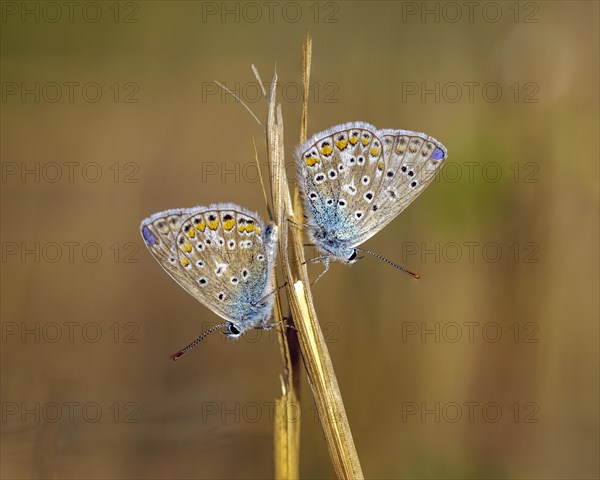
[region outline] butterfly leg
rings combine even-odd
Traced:
[[[287,328],[291,328],[295,330],[297,329],[292,325],[284,323],[285,318],[280,321],[281,322],[271,323],[265,322],[255,327],[255,329],[264,330],[269,330],[278,326],[282,325]]]
[[[289,218],[287,220],[293,227],[298,228],[300,229],[301,227],[308,228],[311,226],[308,224],[302,223],[298,223],[293,220]],[[305,214],[304,216],[306,218],[307,218]]]
[[[326,257],[320,257],[312,261],[322,259],[322,261],[325,265],[325,269],[324,270],[316,279],[316,280],[311,283],[311,286],[315,285],[322,276],[326,274],[329,269],[330,265],[329,261],[330,261],[329,257],[325,256]]]

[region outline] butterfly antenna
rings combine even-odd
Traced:
[[[219,324],[209,328],[209,329],[204,332],[188,345],[182,349],[171,355],[169,358],[174,361],[178,360],[182,356],[198,345],[204,338],[218,330],[227,326],[227,322],[225,323]]]
[[[406,273],[416,279],[421,279],[420,275],[417,274],[409,270],[398,265],[384,257],[372,251],[366,249],[360,248],[356,248],[356,250],[367,253],[377,258],[398,269],[401,271]]]

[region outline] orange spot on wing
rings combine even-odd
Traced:
[[[348,140],[346,139],[336,140],[335,144],[338,148],[339,150],[343,150],[347,147],[348,143]]]
[[[322,146],[320,150],[323,155],[327,156],[331,154],[333,150],[333,149],[330,144],[326,144]]]
[[[228,231],[232,229],[233,228],[235,224],[235,220],[231,219],[227,220],[226,219],[223,223],[223,228]]]
[[[207,222],[208,227],[212,230],[216,230],[218,227],[220,222],[217,218],[216,220]]]
[[[306,164],[310,167],[314,166],[315,164],[320,163],[320,159],[318,157],[314,157],[313,156],[306,158]]]

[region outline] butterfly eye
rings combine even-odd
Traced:
[[[355,248],[349,258],[347,260],[348,262],[352,262],[356,260],[357,254],[357,252]]]
[[[242,333],[241,332],[234,324],[230,323],[227,326],[227,334],[235,337],[240,335]]]

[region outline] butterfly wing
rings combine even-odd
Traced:
[[[245,313],[263,297],[272,284],[272,271],[270,264],[274,250],[270,236],[265,235],[262,222],[257,215],[233,204],[220,204],[204,207],[169,210],[152,215],[141,223],[141,233],[149,250],[163,268],[173,279],[200,302],[228,321],[239,323]]]
[[[296,158],[299,178],[313,240],[320,241],[314,236],[315,231],[327,232],[323,235],[329,237],[333,232],[342,240],[354,238],[357,234],[359,224],[365,214],[362,198],[381,178],[384,166],[381,160],[383,156],[380,140],[375,137],[375,126],[360,122],[355,122],[336,126],[317,134],[297,149]]]
[[[360,121],[336,126],[315,135],[297,150],[296,157],[300,183],[312,235],[318,229],[328,230],[347,244],[354,246],[361,244],[386,225],[411,203],[431,181],[446,156],[446,148],[434,139],[421,133],[399,130],[387,130],[379,131],[372,125]]]
[[[359,232],[356,239],[356,246],[364,242],[387,225],[420,195],[435,177],[447,156],[447,150],[445,146],[435,139],[423,133],[404,130],[383,130],[377,132],[375,138],[379,139],[383,147],[383,156],[382,160],[384,167],[382,175],[378,176],[378,182],[372,188],[373,196],[371,201],[366,196],[362,197],[369,202],[370,211],[359,223]]]

